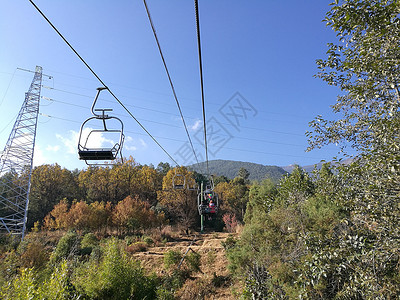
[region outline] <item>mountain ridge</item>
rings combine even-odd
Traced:
[[[283,167],[264,165],[255,163],[238,161],[226,160],[212,160],[208,162],[210,174],[218,176],[225,176],[230,179],[236,178],[238,171],[242,168],[244,168],[250,173],[249,178],[251,180],[260,180],[264,179],[269,178],[276,182],[278,182],[282,176],[283,176],[289,173],[282,168]],[[206,163],[202,161],[202,163],[186,166],[190,169],[200,173],[205,173],[206,167]]]
[[[266,165],[256,163],[239,161],[227,160],[223,160],[220,159],[216,160],[212,160],[208,161],[210,174],[218,176],[225,176],[230,179],[235,178],[240,168],[244,168],[250,173],[249,178],[251,180],[262,180],[268,178],[272,179],[274,182],[278,182],[283,176],[292,172],[295,166],[295,165],[282,166]],[[205,174],[206,172],[206,162],[200,163],[187,166],[188,168],[197,172]],[[319,162],[311,165],[299,166],[307,172],[311,174],[314,169],[319,170],[325,162]],[[352,161],[352,159],[345,159],[340,163],[347,164]]]

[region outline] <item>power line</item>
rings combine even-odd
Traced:
[[[162,146],[150,133],[135,117],[128,109],[119,99],[107,86],[103,80],[99,77],[89,65],[66,39],[60,32],[45,15],[32,0],[28,0],[42,16],[63,40],[77,56],[81,61],[98,80],[109,92],[113,97],[137,123],[152,139],[167,155],[176,165],[179,165],[175,160]]]
[[[277,115],[286,117],[295,118],[307,118],[312,119],[316,117],[316,115],[305,115],[304,113],[300,114],[292,114],[267,110],[260,110],[256,110],[260,113],[264,113],[273,115]],[[114,86],[118,86],[129,89],[136,90],[148,93],[165,96],[169,96],[170,95],[162,92],[157,92],[153,90],[141,89],[142,88],[133,87],[117,83],[110,83]],[[48,70],[52,73],[56,73],[71,77],[83,79],[90,80],[89,78],[77,75],[56,71]],[[221,103],[216,103],[209,101],[207,103],[208,106],[221,106]],[[180,97],[180,99],[186,99],[194,102],[194,98],[188,97]],[[149,101],[147,98],[146,101],[151,102],[158,104],[163,103],[156,101]],[[296,123],[300,122],[294,122],[291,120],[285,120],[285,122]],[[11,75],[13,73],[5,72],[0,72],[1,73],[7,74]],[[69,86],[77,87],[82,88],[78,86],[70,85]],[[186,108],[189,109],[195,109],[193,108]],[[140,97],[135,97],[138,99]]]
[[[210,176],[208,162],[208,153],[207,142],[206,121],[205,111],[204,88],[203,78],[202,61],[201,48],[200,29],[199,20],[198,5],[198,1],[196,0],[194,1],[195,5],[195,16],[196,22],[197,42],[198,46],[199,68],[200,76],[201,92],[202,106],[203,118],[204,140],[205,151],[206,163],[206,167],[208,175]]]
[[[88,108],[85,106],[67,102],[46,97],[41,97],[44,99],[53,102],[57,102],[62,104],[76,107],[86,109]],[[176,128],[182,128],[179,126],[170,124],[156,121],[144,119],[139,119],[142,121],[153,123]],[[122,114],[114,113],[115,116],[127,117],[127,116]]]
[[[18,69],[15,69],[10,80],[6,89],[2,98],[0,102],[0,107],[4,101],[5,98],[7,94],[11,84],[14,78],[15,74],[17,70]]]
[[[260,142],[264,143],[280,145],[289,146],[300,147],[304,148],[307,146],[303,145],[290,143],[285,143],[281,142],[271,141],[260,139],[244,137],[235,137],[233,138],[237,139]],[[81,105],[72,103],[54,99],[55,98],[44,97],[46,96],[41,96],[42,99],[52,102],[60,103],[66,105],[85,109],[88,107]],[[139,119],[142,121],[158,124],[165,126],[176,128],[181,128],[180,126],[172,125],[173,124],[164,123],[156,121],[144,119]],[[287,134],[291,134],[289,133],[272,131],[272,132],[276,133]],[[118,114],[114,114],[117,116],[121,116],[126,117],[126,115]],[[229,135],[220,134],[219,136],[224,136],[229,137]],[[271,130],[264,129],[267,131],[271,132]],[[229,125],[230,124],[222,123],[221,124]],[[303,135],[298,135],[303,137],[305,136]],[[329,148],[329,145],[325,146]],[[103,100],[106,101],[111,101],[109,100]],[[254,129],[259,129],[257,128],[251,128]],[[176,140],[179,141],[181,140]]]
[[[168,78],[174,97],[184,126],[187,136],[197,163],[199,164],[199,163],[191,138],[189,134],[183,114],[178,100],[172,80],[163,54],[162,51],[160,43],[158,39],[154,25],[152,21],[149,9],[147,5],[146,0],[143,0],[146,10],[149,21],[156,41],[161,58]]]
[[[286,132],[267,129],[256,127],[241,126],[241,128],[268,132],[279,134],[283,134],[287,135],[298,136],[304,137],[304,134],[298,134],[291,132]],[[132,107],[136,109],[141,109],[155,112],[179,117],[179,116],[180,115],[171,113],[164,111],[153,109],[148,108],[135,105],[131,105],[127,104],[126,106],[128,107]],[[92,96],[86,95],[79,93],[69,91],[46,86],[43,85],[42,87],[48,89],[79,96],[88,98],[92,98]],[[231,126],[231,124],[222,122],[219,122],[223,125]],[[194,117],[189,117],[191,116],[187,117],[186,118],[197,120],[196,119],[198,118]],[[110,100],[106,100],[100,98],[100,100],[107,102],[111,102]],[[285,119],[284,122],[288,122]]]
[[[273,144],[289,146],[303,147],[304,148],[306,146],[297,144],[289,143],[276,142],[259,139],[253,138],[239,137],[235,137],[235,139],[239,139],[253,141],[266,143]],[[60,103],[62,104],[80,108],[85,109],[88,107],[82,105],[71,103],[42,96],[42,99],[44,99],[48,101]],[[141,121],[144,121],[170,127],[179,128],[181,127],[179,126],[178,126],[170,124],[151,120],[141,119]],[[117,116],[125,116],[127,115],[118,114],[114,114]],[[229,137],[229,135],[221,134],[218,136],[224,136]]]
[[[308,159],[323,160],[327,158],[313,157],[303,156],[299,155],[281,154],[268,152],[260,151],[245,149],[226,147],[223,148],[225,149],[235,151],[254,153],[271,155],[285,157],[289,157],[306,158]],[[56,119],[73,123],[80,124],[81,122],[69,119],[58,117],[55,116],[42,113],[38,113],[42,116],[50,118]],[[163,136],[154,136],[160,139],[162,139],[177,142],[183,142],[181,143],[187,142],[184,140],[171,138]],[[133,135],[138,135],[147,136],[146,134],[138,132],[130,131],[125,131],[128,133],[135,134]]]

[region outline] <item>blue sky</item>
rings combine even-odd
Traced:
[[[207,126],[210,132],[209,159],[226,159],[282,166],[295,163],[307,165],[330,159],[338,153],[334,145],[306,154],[308,122],[318,115],[333,118],[330,108],[340,91],[313,77],[317,72],[315,60],[326,56],[326,43],[336,41],[335,33],[322,22],[331,1],[320,0],[298,1],[290,0],[228,1],[199,0]],[[195,161],[193,155],[185,150],[187,139],[142,1],[136,0],[125,1],[73,0],[63,1],[35,0],[38,6],[108,86],[178,163],[187,164]],[[43,76],[42,96],[35,152],[35,164],[56,163],[69,169],[84,168],[85,164],[77,159],[76,140],[81,123],[90,116],[90,108],[98,86],[102,86],[27,0],[4,1],[0,15],[0,107],[2,114],[0,121],[0,148],[4,147],[33,75],[16,68],[34,69],[36,65],[43,66],[43,73],[53,76],[51,80]],[[200,160],[204,155],[200,85],[194,7],[193,1],[173,0],[168,1],[148,0],[147,2],[189,131]],[[173,163],[168,157],[106,92],[101,93],[99,107],[112,108],[115,115],[121,118],[125,126],[126,143],[123,152],[124,156],[132,156],[141,164],[157,164],[162,161]],[[103,143],[107,142],[108,137],[103,136]]]

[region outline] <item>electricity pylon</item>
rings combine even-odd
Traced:
[[[42,80],[42,67],[36,66],[34,77],[27,93],[25,93],[25,100],[20,110],[10,135],[0,158],[0,232],[6,232],[15,235],[21,235],[21,241],[24,237],[26,226],[29,198],[30,183],[33,164],[33,158],[37,124],[39,111],[39,104]]]

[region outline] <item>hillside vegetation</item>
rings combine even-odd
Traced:
[[[250,173],[249,180],[257,180],[270,179],[274,181],[274,182],[278,182],[287,172],[280,167],[276,166],[267,166],[260,164],[245,162],[226,160],[211,160],[208,165],[210,173],[219,176],[224,176],[230,179],[235,178],[241,168],[245,169]],[[205,163],[193,164],[195,165],[188,166],[188,168],[200,173],[205,173],[206,165]]]

